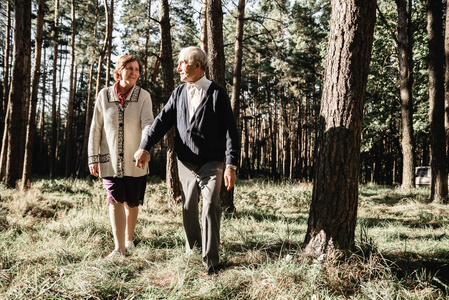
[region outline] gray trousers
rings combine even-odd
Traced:
[[[183,204],[183,220],[186,238],[186,251],[193,250],[194,246],[201,248],[202,252],[203,263],[208,267],[217,267],[219,258],[220,230],[221,206],[220,192],[223,176],[223,162],[214,161],[206,163],[202,165],[193,165],[188,163],[184,163],[178,160],[178,167],[179,179],[181,184]],[[199,220],[199,195],[200,191],[203,198],[202,203],[202,234]]]

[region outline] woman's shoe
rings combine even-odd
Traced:
[[[125,243],[125,247],[128,251],[136,249],[135,248],[135,246],[133,241],[126,241]]]
[[[106,257],[109,258],[114,258],[124,256],[124,253],[122,253],[116,250],[114,250]]]

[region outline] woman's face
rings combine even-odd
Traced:
[[[120,84],[125,87],[130,87],[134,85],[137,81],[139,77],[139,65],[137,61],[134,61],[127,63],[121,73],[121,77]]]

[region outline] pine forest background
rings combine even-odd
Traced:
[[[27,120],[34,120],[31,174],[55,177],[84,177],[88,175],[86,159],[86,141],[95,95],[100,88],[113,84],[112,70],[118,57],[125,54],[135,54],[144,65],[138,84],[152,93],[154,115],[158,114],[166,101],[161,61],[163,54],[161,43],[161,1],[141,0],[40,0],[43,10],[42,52],[38,70],[31,66],[36,54],[39,2],[32,0],[31,56],[28,60],[29,76],[22,85],[28,96],[22,111],[22,128],[26,128]],[[248,0],[244,9],[245,15],[243,28],[241,86],[237,94],[240,102],[238,120],[242,143],[239,173],[240,178],[268,177],[274,180],[292,180],[309,181],[313,179],[315,145],[318,133],[318,123],[331,9],[330,1],[318,0],[276,1]],[[400,18],[399,1],[378,0],[377,5],[377,16],[363,118],[360,175],[361,182],[391,185],[401,183],[403,170],[401,106],[399,72],[398,29]],[[410,35],[413,82],[412,91],[412,122],[413,166],[430,165],[428,45],[427,22],[427,1],[417,0],[406,2]],[[175,68],[178,52],[181,48],[192,45],[205,47],[202,35],[204,4],[201,0],[173,0],[169,2],[172,55]],[[13,1],[0,0],[0,133],[4,130],[12,71],[15,61],[12,51],[14,43],[14,17],[17,12]],[[239,3],[229,0],[223,0],[223,39],[226,65],[225,81],[229,94],[233,88],[236,30]],[[151,174],[165,177],[166,151],[169,140],[163,140],[154,151],[151,166]],[[32,74],[39,74],[35,99],[34,116],[30,119],[32,108]],[[15,137],[23,142],[21,148],[25,152],[26,131]],[[175,86],[181,82],[175,70]]]

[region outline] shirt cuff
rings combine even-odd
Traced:
[[[234,170],[237,170],[237,166],[230,164],[228,164],[227,163],[226,168],[230,168]]]

